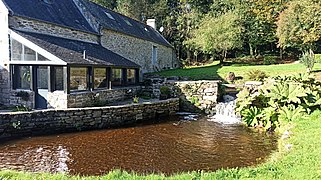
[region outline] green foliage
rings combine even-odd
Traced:
[[[171,91],[169,87],[167,86],[161,86],[160,89],[160,93],[164,95],[170,95],[171,93]]]
[[[248,79],[254,81],[261,81],[269,76],[263,71],[259,70],[252,70],[248,72],[247,73]]]
[[[135,96],[133,98],[133,103],[139,103],[139,97]]]
[[[193,104],[197,106],[199,106],[200,105],[199,100],[200,99],[196,96],[193,96],[189,98],[189,101]]]
[[[294,0],[289,2],[287,8],[280,14],[279,19],[277,23],[277,35],[279,39],[279,46],[284,49],[290,47],[298,48],[303,51],[307,48],[309,49],[320,39],[321,35],[321,28],[320,30],[321,23],[321,19],[319,18],[321,13],[321,1],[311,0],[303,0],[305,1],[298,0]]]
[[[320,63],[321,63],[321,54],[315,54],[315,62]]]
[[[308,51],[304,52],[300,58],[300,63],[301,63],[307,68],[307,72],[310,73],[315,63],[315,59],[313,51],[311,49]]]
[[[278,57],[277,56],[273,56],[265,55],[263,60],[263,64],[266,65],[276,64]]]
[[[193,37],[186,43],[203,51],[204,52],[215,54],[215,52],[222,54],[222,58],[226,58],[227,51],[239,48],[242,46],[241,35],[241,28],[238,24],[238,16],[232,12],[228,12],[218,17],[207,16],[204,18],[202,20],[199,28],[193,32]]]
[[[321,83],[316,81],[310,76],[301,74],[297,76],[280,76],[273,78],[266,79],[261,87],[254,89],[244,88],[238,95],[236,110],[242,117],[243,121],[249,126],[254,127],[263,127],[267,130],[273,130],[278,127],[279,127],[280,123],[291,121],[295,119],[301,118],[317,109],[320,109],[321,99]]]
[[[19,121],[15,122],[13,122],[12,125],[14,129],[20,129],[21,127],[21,122]]]
[[[21,106],[15,106],[15,109],[14,110],[19,112],[20,111],[30,111],[32,110],[28,107],[24,105],[19,105]]]

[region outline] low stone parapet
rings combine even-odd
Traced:
[[[64,132],[71,132],[84,130],[103,129],[115,127],[119,127],[153,119],[157,119],[160,117],[172,115],[179,111],[179,98],[171,98],[173,99],[163,100],[155,102],[147,102],[139,104],[131,104],[119,106],[94,107],[90,108],[75,108],[63,110],[46,110],[27,112],[22,112],[0,113],[0,139],[18,137],[23,137],[37,135],[50,134]]]

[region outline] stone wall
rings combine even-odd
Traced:
[[[178,66],[178,62],[173,49],[170,47],[168,47],[155,43],[141,39],[126,35],[118,33],[114,31],[103,29],[101,33],[102,33],[101,42],[104,47],[140,65],[142,68],[143,73],[148,72],[152,72],[164,69],[174,68]],[[155,65],[152,64],[152,56],[153,46],[157,46],[157,64]]]
[[[114,127],[118,127],[148,120],[157,119],[162,116],[167,116],[173,114],[179,110],[179,99],[176,98],[152,103],[133,104],[121,106],[100,107],[92,108],[73,109],[63,110],[50,110],[27,112],[5,113],[0,113],[0,139],[18,137],[26,137],[34,135],[47,134],[65,132],[70,132],[83,130],[100,129],[104,129]]]
[[[129,87],[119,88],[108,90],[99,90],[91,92],[78,92],[72,93],[67,95],[68,103],[68,108],[80,107],[97,106],[101,105],[102,104],[110,103],[120,101],[131,98],[135,95],[137,94],[137,92],[142,88],[139,86],[132,86],[134,87]]]
[[[168,80],[165,78],[151,78],[149,85],[143,87],[142,91],[148,91],[153,94],[154,97],[161,97],[161,91],[162,87],[168,87],[171,93],[170,96],[173,97],[180,97],[180,111],[197,112],[203,112],[207,114],[215,114],[215,108],[218,101],[219,91],[219,85],[220,81],[209,81],[205,80],[201,81],[188,81]]]
[[[99,43],[99,39],[98,35],[93,34],[80,31],[60,26],[54,24],[46,23],[41,21],[33,20],[25,18],[14,16],[10,16],[9,19],[9,27],[12,28],[24,31],[33,32],[51,35],[54,36],[83,41],[95,43]]]

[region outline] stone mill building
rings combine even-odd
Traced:
[[[73,107],[82,107],[102,101],[109,101],[122,99],[127,94],[136,89],[140,78],[143,73],[150,72],[177,67],[177,60],[173,48],[155,28],[127,17],[86,0],[0,0],[0,103],[6,105],[23,105],[37,109],[56,108],[61,109]],[[155,23],[150,19],[151,24]]]

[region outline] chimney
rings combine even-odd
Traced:
[[[156,31],[156,20],[154,19],[147,19],[147,22],[146,22],[148,26],[149,26],[155,29]]]

